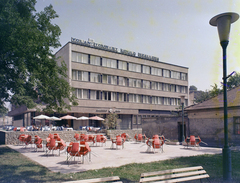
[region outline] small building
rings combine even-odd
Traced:
[[[200,136],[201,139],[209,145],[217,146],[221,147],[224,143],[224,108],[223,94],[219,94],[219,95],[210,99],[194,105],[186,107],[185,109],[188,115],[188,127],[187,131],[188,131],[190,135]],[[240,139],[240,86],[239,86],[227,91],[228,113],[228,133],[229,141],[230,145],[239,145]]]

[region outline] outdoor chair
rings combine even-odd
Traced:
[[[75,161],[75,157],[78,156],[79,150],[79,143],[77,142],[73,142],[72,145],[71,149],[69,151],[69,157],[68,161],[73,157],[74,157],[74,161]]]
[[[85,134],[80,134],[80,141],[84,141]]]
[[[124,142],[124,138],[123,140],[120,136],[115,137],[117,138],[116,141],[116,148],[117,150],[117,146],[122,146],[122,148],[124,148],[124,144],[123,146]]]
[[[124,133],[122,134],[121,135],[121,136],[125,141],[129,139],[129,135],[125,133]]]
[[[25,144],[25,149],[28,145],[32,144],[32,139],[31,135],[27,135],[26,137],[25,135],[25,142],[24,140]]]
[[[42,139],[39,137],[35,137],[35,139],[34,143],[36,146],[36,150],[37,152],[39,148],[42,149],[43,147],[42,143]]]
[[[103,135],[101,135],[101,141],[102,145],[104,142],[106,147],[106,144],[107,138]]]
[[[54,134],[53,138],[56,139],[60,138],[59,135],[60,134]]]
[[[50,138],[50,142],[48,146],[47,155],[52,151],[52,153],[53,155],[53,151],[56,150],[57,150],[56,141],[53,137],[51,140]]]
[[[113,148],[113,145],[116,144],[116,139],[112,139],[112,138],[111,136],[112,145],[111,143],[111,148]]]
[[[97,144],[97,143],[101,143],[102,141],[101,142],[102,138],[101,140],[101,135],[96,135],[96,146]]]
[[[18,139],[21,144],[23,145],[25,143],[25,139],[27,135],[23,134],[22,134],[20,135],[19,135]]]
[[[72,143],[71,141],[67,147],[67,163],[70,158],[70,150],[71,152],[73,142]]]
[[[91,154],[91,149],[88,144],[87,142],[82,141],[81,140],[80,145],[85,145],[85,147],[80,147],[80,152],[79,150],[78,156],[82,156],[82,161],[84,164],[84,157],[88,155],[89,155],[89,161],[91,161],[91,156],[90,152]]]
[[[152,146],[155,154],[155,149],[161,149],[161,143],[159,138],[155,138],[153,142],[152,141]]]
[[[60,151],[64,151],[66,147],[66,143],[64,142],[65,141],[59,138],[56,140],[61,142],[59,144],[58,142],[57,149],[59,150],[59,154],[60,156]]]
[[[80,141],[80,135],[77,133],[75,133],[74,138],[77,140],[75,141]]]
[[[138,134],[137,141],[138,142],[142,142],[143,141],[143,137],[142,134]]]
[[[50,133],[48,136],[48,138],[53,139],[54,137],[54,135]]]

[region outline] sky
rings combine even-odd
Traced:
[[[222,65],[222,50],[219,39],[217,29],[209,24],[210,19],[219,14],[227,12],[234,12],[240,14],[240,0],[37,0],[36,8],[37,12],[44,10],[44,7],[51,5],[59,16],[51,22],[58,25],[63,33],[60,36],[60,42],[63,46],[72,39],[71,37],[87,41],[89,37],[95,42],[114,47],[119,49],[123,49],[158,57],[160,61],[189,68],[188,73],[189,86],[194,85],[200,90],[205,91],[211,89],[215,82],[220,88],[221,85],[223,72]],[[240,72],[240,19],[231,25],[229,44],[227,48],[227,75],[234,71]]]

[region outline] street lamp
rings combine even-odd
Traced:
[[[227,68],[226,61],[226,50],[229,40],[229,35],[231,23],[233,23],[238,20],[239,16],[237,13],[233,13],[229,12],[230,13],[225,13],[215,16],[211,19],[209,23],[213,26],[217,26],[218,30],[219,37],[223,52],[223,80],[224,100],[224,146],[222,151],[223,155],[223,179],[229,181],[231,181],[231,175],[232,171],[231,164],[231,152],[229,148],[228,141],[228,123],[227,102],[227,87],[226,89],[227,81],[227,77],[226,72]]]
[[[182,109],[182,143],[183,143],[185,139],[184,134],[184,108],[185,96],[183,95],[184,96],[179,96],[181,97]]]

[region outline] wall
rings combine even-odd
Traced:
[[[108,138],[114,137],[120,134],[124,133],[128,134],[131,139],[133,140],[135,135],[136,134],[142,134],[142,130],[140,127],[139,129],[125,130],[107,130],[107,134]]]
[[[162,135],[164,135],[166,139],[173,140],[178,140],[178,123],[182,123],[182,118],[177,116],[170,116],[168,117],[161,117],[143,118],[142,121],[142,127],[143,135],[144,133],[147,137],[151,137],[155,134]],[[185,122],[187,133],[186,133],[188,136],[188,120],[189,119],[185,118]]]

